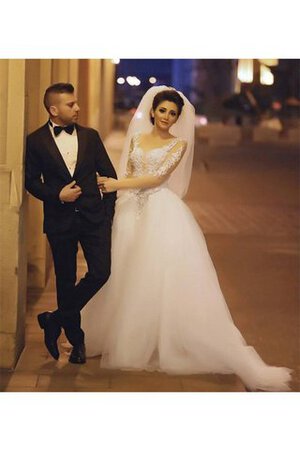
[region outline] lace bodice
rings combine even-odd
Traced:
[[[155,175],[159,176],[166,175],[170,170],[181,158],[183,150],[183,145],[178,146],[175,151],[174,148],[181,141],[179,138],[175,138],[165,145],[161,147],[150,149],[152,150],[144,150],[140,145],[140,133],[134,135],[130,152],[129,154],[126,175],[135,177],[145,175]]]
[[[172,172],[172,168],[180,159],[184,150],[184,143],[179,138],[174,138],[167,144],[161,147],[145,150],[140,145],[140,133],[133,135],[131,149],[130,150],[128,158],[127,168],[125,176],[134,177],[149,175],[162,176]],[[137,212],[136,216],[138,219],[141,215],[144,207],[148,200],[149,196],[167,187],[168,180],[167,180],[155,188],[139,189],[133,189],[129,190],[129,195],[133,196],[137,203]],[[182,145],[176,145],[181,141]]]

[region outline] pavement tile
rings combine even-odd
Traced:
[[[126,372],[124,372],[111,376],[110,381],[110,391],[119,392],[181,392],[183,388],[179,377],[168,376],[165,374],[157,375],[144,375],[130,374]]]
[[[253,345],[267,363],[294,368],[292,391],[299,391],[300,379],[299,354],[299,321],[298,291],[299,281],[299,256],[298,183],[299,159],[294,148],[266,144],[244,145],[236,147],[209,146],[197,141],[191,184],[185,200],[190,207],[205,235],[211,257],[216,268],[223,292],[235,322],[249,344]],[[52,268],[46,290],[30,289],[28,295],[26,326],[26,346],[13,374],[0,374],[0,388],[16,392],[20,391],[39,392],[190,392],[243,392],[243,385],[236,375],[209,375],[171,376],[159,372],[106,370],[100,368],[100,358],[88,358],[86,365],[79,366],[68,363],[68,355],[62,347],[59,361],[53,360],[43,345],[43,333],[36,320],[36,315],[42,311],[55,309],[55,286]],[[110,141],[113,159],[117,162],[120,152],[120,136],[117,144],[114,148],[114,139]],[[78,279],[85,273],[86,268],[80,249],[78,264]],[[58,342],[65,342],[63,335]]]

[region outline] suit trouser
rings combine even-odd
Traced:
[[[64,328],[66,336],[73,346],[84,342],[84,334],[80,324],[80,311],[100,288],[103,286],[110,276],[111,258],[111,223],[106,219],[100,224],[95,225],[88,222],[77,212],[72,228],[66,232],[58,234],[47,234],[53,257],[56,279],[57,299],[58,309],[54,311],[53,316],[58,323]],[[84,277],[76,284],[77,260],[78,242],[81,245],[87,265],[88,270]]]

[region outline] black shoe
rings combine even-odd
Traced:
[[[60,325],[56,323],[52,316],[52,312],[45,312],[37,315],[38,322],[40,326],[44,331],[44,341],[47,348],[52,357],[57,360],[59,359],[59,353],[57,344],[57,340],[61,333],[61,329]]]
[[[83,343],[73,347],[72,351],[69,358],[69,362],[73,363],[74,364],[84,364],[86,361],[86,355],[85,346]]]

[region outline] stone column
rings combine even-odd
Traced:
[[[69,82],[74,86],[76,93],[78,88],[79,74],[79,60],[77,59],[70,59],[69,62]]]
[[[30,133],[45,123],[48,118],[48,114],[43,104],[43,98],[46,88],[50,85],[56,82],[71,82],[76,89],[78,82],[78,60],[61,60],[39,59],[26,61],[26,92],[27,100],[26,123],[27,133]],[[48,274],[51,264],[51,253],[46,236],[42,233],[43,225],[43,207],[42,202],[27,193],[28,215],[28,231],[27,235],[28,251],[28,286],[31,287],[43,288],[47,282]]]
[[[98,59],[90,59],[88,67],[88,87],[87,91],[88,99],[88,118],[87,116],[89,126],[101,132],[100,114],[101,102],[101,63],[102,61]]]
[[[78,81],[77,92],[78,100],[80,108],[79,123],[84,126],[88,126],[89,118],[88,119],[89,113],[89,99],[88,95],[89,89],[89,59],[80,59],[78,63]]]
[[[43,206],[41,201],[26,192],[27,210],[27,241],[28,263],[28,287],[43,288],[46,283],[51,259],[47,240],[42,231],[43,227]],[[42,60],[29,60],[26,60],[26,94],[27,102],[25,122],[27,135],[44,124],[48,118],[47,112],[43,105],[43,96],[46,89],[51,83],[52,61],[48,59]]]
[[[70,74],[69,60],[67,59],[53,59],[52,62],[52,83],[65,82],[69,82]]]
[[[115,80],[115,63],[114,65],[110,59],[102,60],[101,92],[100,115],[101,136],[103,139],[107,137],[111,130],[113,126],[114,102]]]
[[[45,89],[50,84],[60,81],[72,82],[78,91],[80,105],[84,104],[83,113],[86,111],[87,126],[93,126],[99,130],[103,119],[105,134],[109,131],[112,121],[114,75],[110,61],[97,60],[90,62],[87,60],[0,60],[0,367],[10,369],[14,367],[24,345],[27,272],[27,250],[29,264],[28,285],[41,288],[45,286],[50,257],[47,241],[42,232],[43,211],[41,203],[24,191],[24,162],[25,136],[46,122],[48,116],[42,102]]]
[[[115,69],[115,65],[109,60],[90,59],[92,60],[79,60],[78,100],[81,109],[79,122],[83,125],[94,128],[99,131],[102,139],[106,137],[112,129],[113,121]]]
[[[24,345],[25,325],[25,311],[27,263],[25,237],[25,211],[23,182],[24,137],[25,133],[24,125],[25,109],[25,60],[0,60],[0,93],[1,97],[0,148],[0,277],[0,367],[8,369],[13,368]]]

